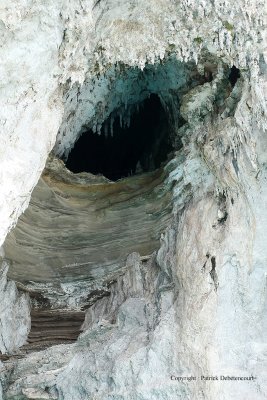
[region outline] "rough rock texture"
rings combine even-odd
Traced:
[[[267,85],[266,22],[266,1],[171,1],[123,2],[119,0],[58,2],[34,0],[3,2],[0,9],[1,51],[1,84],[0,189],[1,244],[29,202],[32,190],[37,183],[51,149],[58,155],[67,154],[85,125],[98,130],[113,109],[121,115],[121,107],[126,103],[125,86],[120,93],[117,80],[129,66],[143,68],[147,65],[167,62],[170,55],[185,64],[196,62],[198,74],[205,76],[205,70],[213,71],[214,61],[218,68],[215,79],[181,91],[176,111],[185,122],[175,130],[183,145],[166,167],[172,196],[172,219],[161,236],[159,249],[148,258],[133,252],[110,287],[107,296],[97,296],[87,311],[82,333],[76,343],[54,346],[42,351],[31,351],[27,354],[18,349],[25,342],[29,327],[29,297],[17,291],[14,283],[5,281],[6,264],[4,260],[0,291],[1,353],[10,353],[0,366],[0,399],[57,399],[66,400],[101,399],[126,400],[187,399],[194,400],[265,399],[267,395],[266,304],[266,265],[267,261],[266,230],[267,217],[266,102]],[[201,375],[255,376],[254,381],[206,381],[200,379]],[[241,77],[233,88],[228,87],[225,65],[230,68],[233,64],[240,69]],[[171,376],[198,376],[196,381],[172,381]],[[137,87],[136,92],[129,100],[141,94]]]
[[[62,303],[70,287],[77,286],[77,294],[72,290],[67,302],[75,305],[75,297],[87,296],[89,286],[96,287],[101,281],[109,282],[116,278],[117,270],[123,266],[128,254],[136,250],[142,255],[150,254],[159,247],[159,235],[166,227],[171,219],[172,197],[170,190],[171,183],[163,184],[168,172],[160,170],[113,183],[107,182],[102,178],[92,177],[88,174],[73,175],[65,169],[62,162],[54,160],[46,169],[33,193],[29,208],[20,219],[16,229],[11,232],[4,245],[5,257],[13,261],[9,271],[9,277],[25,285],[32,291],[42,287],[42,294],[48,296],[51,302],[55,302],[55,292],[58,291],[58,303]]]
[[[30,303],[29,296],[26,294],[18,291],[14,282],[7,280],[8,265],[4,262],[0,271],[0,291],[1,295],[0,316],[0,354],[13,352],[15,351],[26,342],[31,323],[30,314]],[[0,359],[1,361],[1,354]]]
[[[73,110],[64,106],[65,100],[63,95],[72,84],[73,102],[78,103],[77,93],[85,79],[96,81],[96,76],[116,62],[143,67],[147,61],[153,62],[172,51],[180,61],[196,60],[204,47],[227,62],[242,68],[248,68],[252,79],[253,91],[257,93],[256,110],[262,103],[262,88],[258,92],[259,59],[264,66],[263,48],[265,41],[265,1],[238,1],[233,4],[227,1],[204,1],[197,4],[193,1],[150,1],[144,4],[142,0],[132,4],[126,4],[118,0],[95,2],[91,0],[77,1],[67,3],[49,1],[1,2],[1,35],[2,45],[1,69],[2,73],[1,88],[1,123],[4,134],[1,140],[1,166],[1,241],[3,241],[8,230],[28,204],[31,192],[38,179],[45,164],[47,155],[54,145],[58,128],[65,124],[65,119],[72,119]],[[100,94],[96,87],[97,94],[88,99],[94,104],[100,103],[109,89]],[[86,121],[90,115],[76,114],[76,123],[81,119]],[[24,61],[18,64],[18,58]]]

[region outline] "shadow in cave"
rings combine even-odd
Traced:
[[[106,177],[112,180],[116,180],[141,172],[151,171],[159,167],[161,163],[167,159],[168,154],[172,149],[168,117],[157,95],[151,94],[149,98],[145,99],[140,105],[140,109],[131,115],[131,122],[129,127],[121,127],[119,116],[116,117],[113,126],[113,135],[112,137],[110,126],[110,116],[105,124],[108,128],[108,132],[104,133],[104,128],[101,129],[101,134],[95,133],[91,130],[86,131],[81,135],[68,157],[66,164],[67,168],[75,173],[82,172],[89,172],[95,174],[102,174]]]
[[[230,83],[231,83],[232,87],[234,87],[237,81],[240,77],[241,76],[240,74],[240,70],[233,65],[231,68],[228,79],[229,79]]]

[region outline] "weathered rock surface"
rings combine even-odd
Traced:
[[[1,54],[0,229],[1,244],[28,205],[34,187],[31,205],[5,243],[2,253],[3,264],[0,280],[1,303],[0,310],[0,399],[121,400],[187,399],[194,400],[265,399],[267,391],[266,312],[266,270],[267,258],[266,235],[267,212],[266,105],[267,82],[266,25],[266,1],[174,1],[123,2],[119,0],[57,2],[36,0],[31,2],[4,2],[0,9]],[[86,201],[95,218],[94,194],[88,194],[90,185],[108,188],[117,200],[121,195],[132,217],[130,195],[120,191],[121,182],[112,183],[87,175],[77,176],[75,184],[66,170],[60,174],[60,183],[51,172],[39,179],[52,147],[57,155],[68,154],[85,125],[98,131],[111,111],[125,118],[145,88],[149,93],[155,90],[149,78],[158,64],[165,65],[174,58],[167,70],[159,66],[156,82],[167,89],[161,99],[177,120],[173,119],[175,138],[183,143],[183,147],[176,151],[162,173],[155,172],[131,178],[137,187],[142,180],[145,186],[140,187],[140,202],[147,186],[153,195],[151,205],[164,215],[167,203],[171,209],[162,225],[147,215],[146,227],[155,229],[155,241],[144,242],[137,234],[140,228],[146,238],[143,210],[136,220],[139,228],[124,230],[125,247],[117,270],[113,270],[112,280],[97,282],[107,271],[98,260],[105,254],[96,252],[94,258],[96,267],[93,282],[75,280],[75,268],[65,275],[60,268],[71,263],[68,257],[57,264],[55,252],[62,242],[62,250],[71,237],[66,235],[66,243],[54,235],[55,223],[49,216],[48,200],[55,204],[59,213],[81,207],[79,202],[71,202],[70,192],[75,191],[84,209]],[[75,343],[52,346],[40,351],[27,347],[31,306],[42,312],[71,313],[86,309],[83,331]],[[202,376],[254,376],[252,381],[200,380]],[[234,63],[242,76],[232,85],[227,74]],[[101,216],[90,233],[87,226],[82,231],[96,236],[105,219]],[[175,381],[170,376],[197,377],[196,381]],[[114,239],[119,237],[118,218],[110,219],[116,233]],[[68,197],[61,198],[52,191],[62,191],[67,188]],[[170,76],[178,77],[175,97]],[[5,278],[10,263],[10,277],[17,281],[18,290],[13,281]],[[71,234],[75,234],[80,223],[75,222]],[[49,273],[48,256],[52,257],[52,267]],[[43,211],[35,196],[45,203]],[[53,286],[53,280],[58,279],[62,286]],[[80,268],[77,272],[84,279],[86,274]],[[183,126],[175,123],[183,117]],[[115,246],[111,256],[117,259]],[[54,254],[51,247],[58,240]],[[99,193],[96,205],[103,200]],[[131,72],[130,67],[136,68],[136,74]],[[137,68],[144,68],[144,76]],[[139,83],[142,75],[145,83]]]
[[[150,254],[159,247],[160,234],[167,226],[171,219],[172,201],[171,184],[163,183],[167,178],[167,171],[160,170],[116,182],[97,182],[97,178],[72,174],[65,169],[62,162],[54,160],[55,169],[46,169],[33,193],[30,205],[21,218],[16,228],[9,234],[4,246],[5,257],[10,260],[9,277],[27,287],[30,291],[42,289],[42,294],[49,297],[52,303],[56,290],[61,298],[68,295],[68,288],[76,285],[79,298],[84,295],[81,286],[85,287],[85,294],[88,295],[88,288],[112,281],[124,265],[128,254],[137,249],[142,256]],[[70,302],[74,304],[74,294],[72,289]]]
[[[18,291],[14,282],[7,280],[8,265],[4,262],[1,267],[0,274],[0,292],[1,296],[0,315],[0,361],[1,359],[1,354],[9,353],[15,351],[26,342],[30,328],[31,321],[30,316],[30,300],[28,295]]]

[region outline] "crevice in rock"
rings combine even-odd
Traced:
[[[203,265],[201,271],[204,272],[206,267],[206,265],[210,257],[210,255],[208,252],[206,255],[206,260]]]
[[[233,65],[230,70],[229,76],[228,78],[232,86],[233,87],[234,87],[237,81],[240,77],[241,76],[240,71],[238,68]]]
[[[215,256],[212,256],[211,259],[211,263],[212,269],[211,267],[210,275],[214,283],[215,289],[216,292],[217,290],[219,285],[218,280],[218,276],[216,270],[216,260]]]
[[[81,308],[82,312],[83,311],[89,308],[97,301],[105,297],[111,296],[110,295],[110,290],[96,289],[94,290],[92,290],[87,297],[85,303]]]

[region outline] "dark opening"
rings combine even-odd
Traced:
[[[240,70],[234,66],[232,66],[232,67],[229,74],[229,80],[232,86],[234,87],[237,81],[240,77]]]
[[[167,155],[172,149],[168,118],[158,96],[153,94],[141,104],[138,112],[133,113],[129,127],[121,127],[119,117],[115,118],[113,126],[113,135],[111,134],[110,123],[110,116],[107,122],[108,132],[105,132],[103,127],[100,134],[95,133],[91,130],[84,132],[78,140],[69,155],[66,164],[67,168],[75,173],[82,172],[90,172],[94,174],[102,174],[106,177],[112,180],[117,180],[137,173],[150,171],[159,167],[161,163],[167,159]]]

